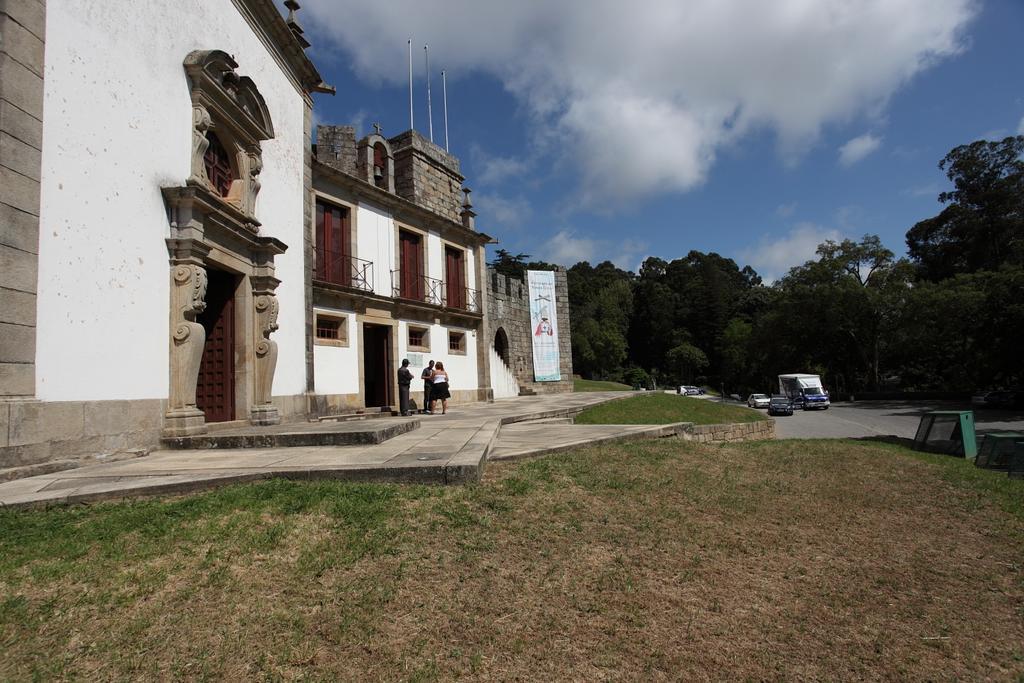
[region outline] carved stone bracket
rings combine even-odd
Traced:
[[[252,278],[255,313],[255,400],[250,415],[250,423],[263,425],[280,423],[280,416],[277,407],[272,404],[271,397],[274,373],[276,369],[278,350],[276,341],[270,339],[270,335],[278,329],[278,320],[279,303],[274,292],[280,281],[271,276],[261,275]]]
[[[168,410],[166,414],[164,432],[165,436],[182,436],[205,432],[205,417],[196,405],[196,393],[198,376],[205,340],[204,327],[195,318],[206,309],[207,272],[205,268],[195,263],[181,262],[171,264],[172,301],[170,384]]]

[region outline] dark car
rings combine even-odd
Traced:
[[[781,397],[777,396],[770,399],[768,406],[768,416],[783,415],[793,415],[793,402],[787,397]]]

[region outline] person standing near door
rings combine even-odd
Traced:
[[[413,376],[408,367],[411,362],[407,359],[403,359],[401,367],[397,372],[397,376],[399,388],[399,393],[400,415],[405,416],[410,415],[410,387]]]
[[[421,374],[421,378],[424,382],[424,401],[421,413],[431,414],[430,409],[432,382],[431,378],[433,374],[433,369],[435,365],[435,361],[431,360],[428,366],[424,368]]]

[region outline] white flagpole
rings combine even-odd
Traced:
[[[414,115],[413,92],[413,68],[412,45],[411,37],[408,41],[408,56],[409,78],[409,104],[410,126],[410,130],[414,130]]]
[[[446,73],[443,69],[441,72],[442,77],[443,93],[444,128],[445,136],[445,148],[446,152],[449,151],[448,124],[447,99],[446,88]]]
[[[425,58],[427,77],[427,103],[428,111],[429,137],[430,141],[433,142],[432,113],[430,80],[429,57],[429,52],[428,45],[424,45],[425,54]]]

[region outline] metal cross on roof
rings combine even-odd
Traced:
[[[378,135],[382,135],[382,128],[381,124],[377,123],[372,123],[374,130],[375,128],[375,133]]]

